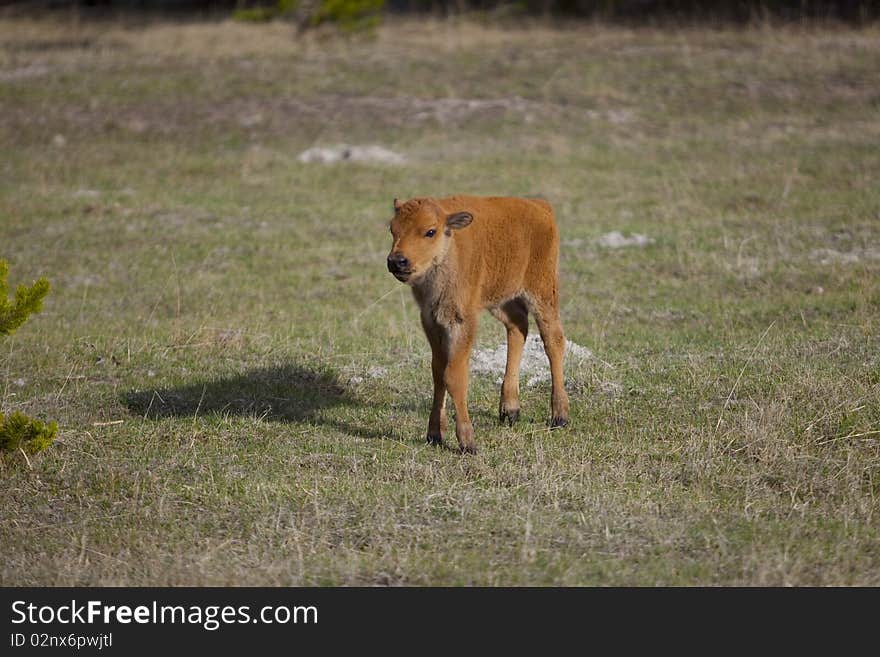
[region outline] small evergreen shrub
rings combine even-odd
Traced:
[[[372,27],[378,24],[385,0],[320,0],[310,17],[309,21],[312,26],[328,23],[333,23],[344,29],[349,30]]]
[[[49,283],[45,278],[41,278],[30,287],[18,285],[13,301],[8,300],[8,263],[0,259],[0,336],[10,335],[26,321],[30,314],[40,312],[43,300],[49,291]],[[47,425],[40,421],[32,419],[21,413],[15,412],[7,416],[0,412],[0,451],[14,451],[20,449],[31,454],[41,451],[53,443],[57,432],[57,425],[54,421]]]
[[[0,336],[9,335],[24,323],[30,314],[40,312],[43,300],[49,290],[49,283],[45,278],[41,278],[30,287],[20,285],[16,290],[15,299],[11,302],[7,299],[8,289],[7,279],[8,271],[8,263],[0,259]]]
[[[36,453],[43,450],[52,444],[57,433],[57,423],[51,422],[47,425],[38,420],[32,419],[21,413],[15,412],[7,416],[0,412],[0,451],[13,451],[21,449],[30,454]]]
[[[299,25],[300,29],[326,24],[334,24],[345,30],[352,30],[373,27],[379,22],[381,12],[385,4],[385,0],[276,0],[275,3],[237,9],[233,14],[233,19],[245,22],[268,22],[279,18],[292,17]]]
[[[232,14],[235,20],[246,22],[267,22],[283,16],[291,14],[298,5],[298,0],[276,0],[275,4],[270,5],[245,8],[239,8]]]

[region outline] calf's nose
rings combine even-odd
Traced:
[[[392,253],[387,260],[387,267],[390,272],[398,272],[409,269],[410,263],[406,257],[398,253]]]

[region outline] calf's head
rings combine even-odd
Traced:
[[[416,199],[403,203],[394,199],[394,216],[390,224],[393,242],[387,261],[388,270],[401,282],[412,283],[416,282],[434,267],[442,262],[448,251],[453,231],[468,226],[474,218],[467,212],[448,213],[443,211],[438,204],[430,199]]]

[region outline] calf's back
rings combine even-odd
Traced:
[[[450,213],[465,210],[473,214],[474,220],[467,228],[454,234],[460,279],[475,286],[481,301],[488,306],[544,283],[555,282],[559,248],[557,228],[552,208],[545,200],[503,197],[454,196],[436,200],[443,210]]]

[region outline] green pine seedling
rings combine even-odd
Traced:
[[[49,291],[49,283],[45,278],[41,278],[30,287],[18,285],[13,302],[7,298],[8,290],[7,278],[9,266],[7,262],[0,260],[0,336],[10,335],[26,321],[30,314],[40,312],[43,300]],[[53,443],[57,432],[57,425],[54,421],[47,425],[38,420],[32,419],[18,411],[6,416],[0,411],[0,451],[14,451],[20,449],[31,454],[41,451]]]
[[[9,335],[22,325],[27,319],[30,314],[40,312],[42,308],[42,302],[49,291],[49,283],[45,278],[41,278],[30,287],[20,284],[16,290],[14,301],[9,301],[7,297],[8,291],[7,277],[9,268],[7,262],[0,260],[0,336]]]
[[[57,433],[57,424],[53,422],[46,424],[38,420],[32,419],[21,413],[15,412],[7,416],[0,412],[0,451],[14,451],[20,448],[27,453],[32,454],[42,451],[52,444]]]

